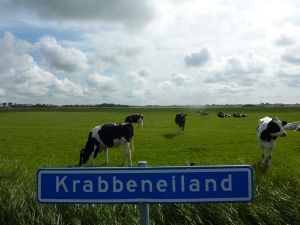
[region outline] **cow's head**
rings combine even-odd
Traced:
[[[267,128],[271,136],[274,137],[280,136],[281,137],[285,137],[287,134],[284,129],[283,126],[287,124],[287,122],[286,121],[282,121],[278,120],[278,119],[276,116],[275,118],[271,118],[273,119],[268,123]]]
[[[87,153],[89,152],[85,150],[87,149],[81,149],[80,154],[80,158],[78,166],[83,166],[89,159],[90,153]]]

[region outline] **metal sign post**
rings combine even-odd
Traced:
[[[146,204],[142,203],[138,205],[140,205],[140,224],[143,225],[148,225],[150,224],[149,209],[149,204]],[[139,168],[142,167],[147,167],[147,162],[145,161],[140,161],[142,162],[138,162],[138,166]]]

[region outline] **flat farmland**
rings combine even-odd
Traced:
[[[262,107],[260,108],[209,108],[205,109],[191,108],[108,108],[101,109],[93,108],[36,110],[28,109],[8,109],[0,110],[0,154],[2,159],[21,161],[23,165],[27,165],[33,172],[41,167],[68,167],[76,165],[79,160],[79,152],[85,145],[90,130],[95,126],[108,123],[122,123],[127,115],[140,113],[144,115],[144,130],[134,130],[134,143],[135,149],[132,154],[133,166],[137,166],[138,161],[147,161],[148,166],[176,166],[187,165],[192,162],[198,165],[256,164],[260,162],[260,151],[256,134],[257,120],[265,116],[274,117],[290,122],[300,120],[300,110],[296,108],[288,108]],[[300,158],[300,132],[288,131],[288,135],[284,138],[278,138],[273,156],[273,171],[300,168],[299,162]],[[121,164],[124,153],[122,147],[109,149],[109,166],[117,166]],[[185,131],[183,135],[179,134],[174,119],[177,112],[187,113]],[[230,114],[239,112],[249,116],[246,118],[220,118],[216,115],[220,110]],[[96,161],[96,166],[104,166],[104,154],[99,154]],[[198,115],[197,110],[208,111],[209,115]],[[90,159],[85,166],[90,166]],[[133,128],[137,128],[136,123]]]

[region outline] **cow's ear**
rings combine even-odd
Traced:
[[[283,126],[287,124],[287,122],[286,121],[282,121]]]

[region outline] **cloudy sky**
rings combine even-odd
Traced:
[[[0,0],[0,102],[65,105],[66,104],[95,104],[108,103],[138,105],[174,105],[232,104],[281,103],[300,103],[300,0],[259,0],[255,1],[225,0],[202,1],[198,0],[84,0]]]

